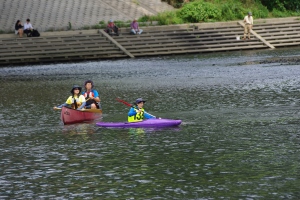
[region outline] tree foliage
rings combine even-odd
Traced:
[[[279,0],[261,0],[261,3],[264,5],[271,11],[274,9],[276,9],[280,11],[284,11],[288,10],[293,11],[298,11],[300,7],[300,0],[283,0],[285,1]]]

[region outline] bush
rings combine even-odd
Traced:
[[[243,19],[246,14],[248,11],[244,8],[240,2],[236,2],[228,1],[229,2],[225,2],[220,5],[221,9],[222,17],[224,21],[230,20]]]
[[[199,1],[197,1],[187,4],[185,4],[179,13],[182,19],[183,19],[187,22],[199,22],[203,21],[205,22],[215,20],[221,20],[222,13],[220,8],[216,7],[218,6],[209,2],[205,2],[202,0]]]
[[[159,25],[179,24],[180,24],[184,23],[183,19],[181,19],[176,11],[167,11],[165,12],[160,13],[156,16],[145,16],[141,18],[140,19],[139,21],[143,22],[143,21],[147,22],[148,21],[152,22],[153,21],[157,21]]]
[[[95,29],[101,29],[101,25],[97,24],[95,25],[94,25],[90,28]]]
[[[267,6],[268,9],[274,11],[272,10],[276,9],[276,15],[279,14],[277,11],[284,12],[287,10],[292,11],[297,11],[298,8],[299,10],[300,4],[300,0],[267,0],[261,0],[261,3],[266,6]]]
[[[92,28],[88,25],[86,25],[81,28],[84,30],[88,30]]]
[[[140,19],[137,21],[142,22],[154,21],[150,18],[154,18],[152,16],[144,15],[143,17],[139,18]]]
[[[267,18],[269,16],[269,12],[266,6],[261,5],[263,4],[258,4],[256,8],[257,9],[253,9],[253,14],[255,18]]]
[[[272,10],[272,16],[275,17],[285,17],[290,16],[289,12],[284,11],[286,12],[284,12],[279,10],[275,8]]]

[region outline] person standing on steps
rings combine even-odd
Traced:
[[[248,12],[248,15],[244,17],[244,24],[245,22],[244,31],[244,37],[243,39],[245,40],[248,33],[248,38],[250,41],[250,31],[252,30],[253,26],[253,20],[252,13],[250,12]]]

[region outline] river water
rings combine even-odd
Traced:
[[[0,68],[1,97],[0,104],[0,199],[240,199],[300,199],[300,170],[299,79],[300,75],[299,58],[299,48],[291,49],[234,52],[194,55],[115,60],[77,63],[8,67]],[[108,129],[97,127],[94,122],[69,125],[61,125],[59,112],[52,110],[53,106],[63,103],[69,95],[73,84],[81,84],[88,79],[92,79],[101,96],[103,111],[102,121],[125,121],[127,117],[128,107],[117,101],[117,97],[132,103],[138,96],[146,99],[145,109],[151,114],[164,118],[180,119],[184,122],[179,127],[160,129]]]

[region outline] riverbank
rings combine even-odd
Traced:
[[[129,28],[122,28],[119,36],[110,36],[100,29],[73,31],[47,32],[42,32],[41,37],[35,38],[17,38],[17,36],[12,34],[4,34],[0,35],[0,40],[2,44],[0,48],[0,65],[4,66],[11,65],[42,63],[69,62],[88,60],[92,60],[122,58],[129,58],[181,54],[194,54],[225,51],[235,51],[257,49],[271,49],[283,47],[300,46],[300,22],[297,17],[291,17],[289,18],[263,19],[255,19],[255,24],[251,33],[251,40],[242,40],[243,32],[243,23],[241,21],[206,23],[200,23],[164,26],[156,26],[140,27],[145,31],[140,35],[131,35]]]

